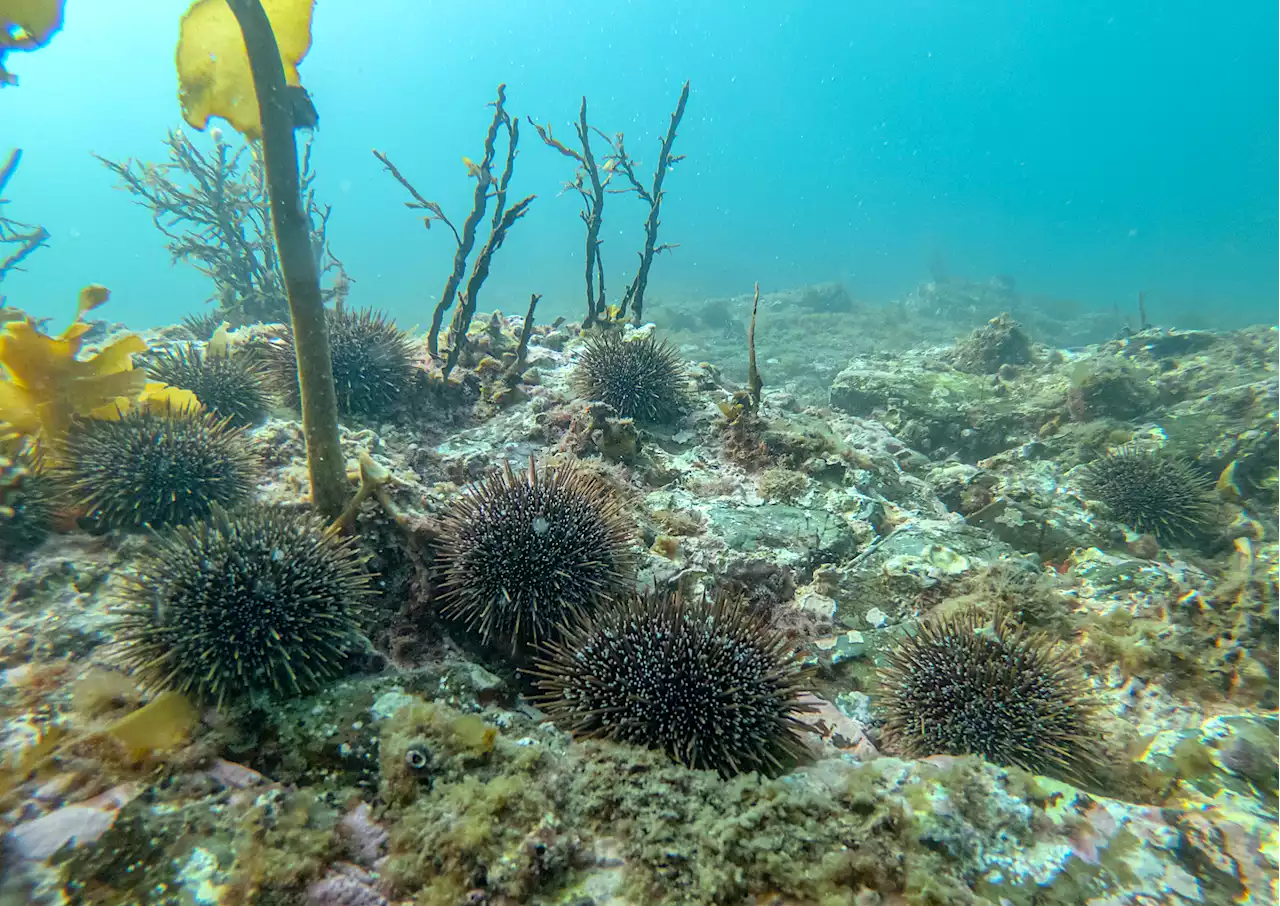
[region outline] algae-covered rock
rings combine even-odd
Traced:
[[[872,358],[855,361],[837,375],[830,388],[831,405],[855,416],[879,418],[902,442],[934,456],[952,450],[973,461],[1013,446],[1033,428],[1013,397],[1000,393],[989,377],[930,366],[926,363],[895,361],[892,365]]]
[[[1069,400],[1079,417],[1091,419],[1105,418],[1126,419],[1136,418],[1151,410],[1159,400],[1160,396],[1155,380],[1157,372],[1142,368],[1128,361],[1114,358],[1095,357],[1077,362],[1069,371],[1071,386]]]
[[[1008,313],[1002,313],[982,327],[977,329],[966,339],[957,344],[952,351],[951,360],[958,370],[973,374],[995,374],[1003,368],[1029,364],[1033,359],[1030,340],[1022,329]]]
[[[737,507],[715,504],[708,511],[709,531],[722,537],[731,551],[750,552],[765,549],[779,549],[807,556],[838,560],[852,553],[855,545],[854,535],[842,517],[821,509],[772,504],[754,507]]]
[[[1243,500],[1274,516],[1276,509],[1276,476],[1280,466],[1280,448],[1277,444],[1277,412],[1280,408],[1276,381],[1270,380],[1223,388],[1209,395],[1175,405],[1154,418],[1154,425],[1167,439],[1167,447],[1172,453],[1194,461],[1215,477],[1234,463],[1231,480]]]
[[[1014,550],[990,537],[986,532],[961,524],[953,524],[937,520],[919,520],[900,528],[878,544],[851,569],[842,574],[837,595],[837,625],[859,630],[897,624],[915,612],[924,598],[935,601],[965,576],[978,572],[992,562],[1018,557]],[[877,610],[882,616],[873,621],[867,617]]]

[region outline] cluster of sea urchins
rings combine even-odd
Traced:
[[[576,614],[591,611],[604,601],[629,590],[633,572],[632,533],[615,500],[600,479],[572,467],[548,467],[540,473],[531,461],[527,472],[514,472],[509,465],[482,480],[456,502],[444,519],[438,554],[442,575],[442,613],[461,619],[480,634],[485,644],[494,643],[515,651],[554,634],[557,626]]]
[[[392,414],[412,382],[415,365],[415,355],[411,338],[383,314],[367,309],[355,311],[345,308],[326,310],[326,321],[339,414],[366,418],[382,418]],[[295,408],[300,404],[295,346],[291,327],[286,325],[260,349],[274,388],[287,404]]]
[[[1193,538],[1209,521],[1213,512],[1208,480],[1194,472],[1186,462],[1168,454],[1142,450],[1128,445],[1093,462],[1085,472],[1084,484],[1086,492],[1104,503],[1116,518],[1139,532],[1152,534],[1162,543]]]
[[[644,424],[659,424],[673,421],[689,408],[684,369],[677,353],[670,345],[651,336],[638,340],[627,340],[615,332],[607,332],[589,340],[575,371],[573,380],[580,395],[589,400],[605,402],[620,416]]]
[[[73,423],[65,438],[55,475],[69,501],[98,529],[154,527],[185,523],[208,516],[214,506],[232,507],[248,499],[257,479],[260,465],[241,429],[231,427],[230,420],[206,411],[171,406],[160,412],[136,407],[112,419],[85,419]]]
[[[691,768],[715,770],[726,777],[753,770],[772,776],[785,770],[806,752],[800,735],[807,727],[795,716],[813,709],[801,700],[807,676],[793,648],[781,634],[749,611],[743,602],[725,597],[683,600],[676,594],[654,593],[611,603],[570,623],[560,638],[546,643],[530,674],[537,683],[539,705],[575,736],[606,739],[663,750],[675,761]]]
[[[126,606],[116,625],[117,639],[124,644],[122,659],[152,688],[176,690],[200,702],[222,704],[259,691],[282,697],[311,691],[346,670],[351,654],[364,645],[360,631],[372,593],[370,578],[356,544],[311,514],[274,508],[255,508],[231,514],[217,508],[208,519],[170,531],[156,539],[129,580]]]
[[[885,741],[890,748],[907,757],[977,754],[994,763],[1077,781],[1091,778],[1102,757],[1094,716],[1097,709],[1081,666],[1065,649],[998,616],[989,625],[972,611],[923,623],[916,633],[899,640],[886,653],[877,705],[884,719]]]

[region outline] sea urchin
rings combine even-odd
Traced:
[[[605,402],[621,417],[635,419],[637,423],[656,424],[673,421],[689,408],[682,364],[676,352],[670,345],[651,336],[641,340],[624,340],[617,332],[609,332],[590,339],[573,375],[578,392],[588,400]]]
[[[135,408],[112,420],[88,419],[74,423],[66,436],[62,459],[55,473],[72,503],[79,506],[90,521],[102,528],[156,527],[187,522],[207,516],[214,505],[233,506],[247,499],[258,475],[259,463],[241,431],[209,412],[170,408],[163,412]]]
[[[442,613],[464,619],[488,643],[499,638],[515,651],[524,643],[546,637],[571,614],[594,609],[600,602],[629,590],[633,567],[632,534],[614,499],[600,480],[572,467],[547,468],[540,476],[531,460],[527,473],[514,473],[509,464],[480,482],[456,502],[445,518],[438,557],[442,568]]]
[[[385,418],[398,407],[413,378],[415,355],[410,337],[383,314],[368,309],[353,311],[346,308],[326,310],[326,323],[331,351],[332,369],[340,414],[366,418]],[[291,329],[286,326],[261,351],[276,389],[288,405],[297,408],[299,401],[296,355]]]
[[[203,406],[220,416],[228,418],[232,426],[248,427],[261,422],[267,413],[268,399],[264,383],[265,371],[253,356],[242,352],[236,355],[202,353],[197,346],[189,344],[174,351],[165,351],[156,355],[147,365],[149,377],[172,386],[192,391]]]
[[[974,612],[969,612],[924,623],[915,634],[899,640],[886,652],[877,702],[888,746],[907,757],[916,758],[937,754],[982,756],[992,763],[1070,779],[1088,779],[1099,761],[1098,732],[1093,726],[1094,705],[1083,669],[1068,653],[1041,634],[1032,634],[999,616],[987,627]]]
[[[309,692],[344,670],[350,654],[362,647],[361,624],[369,606],[371,580],[356,544],[310,514],[268,507],[230,515],[219,508],[208,519],[159,536],[129,579],[125,610],[115,626],[123,660],[152,688],[177,690],[201,702],[221,704],[255,691],[282,696]]]
[[[807,728],[795,715],[811,710],[800,698],[808,677],[794,651],[781,634],[750,613],[742,602],[725,597],[687,601],[674,594],[655,593],[608,604],[593,615],[575,620],[559,640],[548,642],[531,673],[538,689],[537,703],[575,736],[606,739],[664,750],[672,759],[691,768],[715,770],[726,777],[750,771],[777,775],[806,752],[800,734]]]
[[[55,490],[47,475],[40,469],[29,453],[24,451],[11,455],[0,454],[0,561],[13,560],[29,552],[48,536],[57,510],[54,501]]]
[[[1182,460],[1166,454],[1141,450],[1132,446],[1126,446],[1093,462],[1085,473],[1084,484],[1086,492],[1104,503],[1116,518],[1139,532],[1152,534],[1162,543],[1193,537],[1209,521],[1212,511],[1208,480],[1198,475]]]

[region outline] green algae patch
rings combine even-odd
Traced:
[[[485,767],[499,741],[498,728],[486,724],[477,714],[464,714],[442,705],[417,700],[399,709],[383,726],[379,746],[380,778],[379,794],[388,804],[411,804],[424,791],[430,790],[437,780],[447,781]],[[506,747],[512,744],[503,738]]]
[[[671,904],[738,903],[746,896],[769,894],[825,903],[853,902],[852,895],[862,888],[892,890],[901,887],[901,842],[892,831],[904,825],[898,804],[876,798],[871,769],[855,771],[851,777],[833,777],[831,787],[746,776],[723,781],[712,773],[682,770],[649,753],[635,753],[601,745],[588,745],[588,760],[571,781],[570,800],[575,822],[614,834],[627,866],[621,890],[623,901]]]
[[[515,773],[483,779],[473,776],[436,784],[431,793],[400,814],[391,838],[392,857],[385,872],[404,891],[418,890],[417,901],[425,906],[456,903],[460,895],[480,884],[522,902],[539,888],[549,887],[558,877],[565,862],[546,843],[555,843],[555,822],[547,814],[545,792],[526,777]]]
[[[422,906],[454,903],[473,888],[517,902],[575,902],[591,878],[599,885],[601,864],[613,864],[611,895],[625,901],[667,906],[739,903],[752,896],[834,906],[858,903],[863,890],[895,895],[905,904],[982,903],[967,891],[978,875],[977,830],[1017,840],[1033,809],[999,788],[992,769],[975,759],[959,759],[927,772],[927,781],[909,780],[910,765],[890,758],[866,765],[817,765],[808,775],[769,780],[751,774],[727,780],[672,764],[659,753],[600,742],[583,742],[558,753],[534,738],[475,732],[477,718],[440,705],[420,703],[403,708],[386,726],[383,741],[384,799],[396,803],[383,818],[392,831],[386,874],[397,896],[411,896]],[[430,750],[429,773],[407,755]]]
[[[188,906],[215,896],[219,902],[272,906],[297,903],[306,886],[324,874],[326,866],[339,857],[338,811],[310,792],[268,788],[255,797],[228,802],[220,796],[183,801],[185,791],[175,785],[152,797],[140,797],[122,809],[111,827],[91,846],[67,850],[55,857],[63,879],[63,891],[70,902],[84,906],[114,906],[125,903],[147,906]]]
[[[337,857],[336,830],[339,817],[335,809],[307,791],[290,792],[274,789],[261,794],[243,817],[232,840],[232,849],[236,857],[230,871],[229,902],[251,903],[269,906],[294,903],[307,884],[323,875],[328,864]]]
[[[481,886],[521,900],[556,880],[570,861],[560,853],[561,838],[554,823],[556,801],[547,778],[552,776],[540,745],[519,745],[475,714],[464,714],[442,705],[418,701],[401,708],[384,726],[381,743],[381,796],[394,814],[386,874],[399,893],[416,896],[421,906],[454,905],[468,890]]]

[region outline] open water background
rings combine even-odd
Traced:
[[[518,0],[489,4],[380,0],[318,0],[312,51],[300,70],[322,116],[315,149],[321,198],[334,206],[331,243],[355,280],[351,302],[388,307],[406,325],[426,322],[452,258],[452,238],[444,229],[427,232],[369,151],[385,150],[424,193],[461,221],[472,193],[460,157],[478,158],[495,86],[507,82],[509,110],[551,124],[565,141],[585,93],[592,123],[609,133],[623,130],[632,153],[650,168],[683,79],[694,89],[675,150],[688,156],[669,176],[661,239],[681,246],[654,266],[650,298],[691,299],[829,280],[843,280],[857,299],[880,301],[900,296],[941,269],[955,277],[1013,276],[1020,290],[1050,305],[1130,308],[1141,289],[1156,322],[1208,326],[1275,321],[1277,308],[1277,6],[1275,2],[927,2],[727,2]],[[3,285],[10,304],[64,322],[80,285],[100,281],[115,291],[107,317],[141,327],[174,321],[210,295],[206,281],[184,264],[171,265],[160,234],[91,154],[159,160],[166,128],[181,125],[172,58],[183,0],[68,0],[65,29],[43,51],[9,56],[21,86],[0,90],[0,150],[24,148],[24,164],[7,191],[10,216],[49,227],[54,242]],[[545,293],[544,312],[577,316],[582,308],[583,231],[576,194],[558,194],[573,168],[524,125],[513,192],[540,196],[497,260],[479,307],[521,311],[531,291]],[[604,248],[610,290],[621,291],[634,267],[645,211],[635,199],[618,197],[605,206]]]

